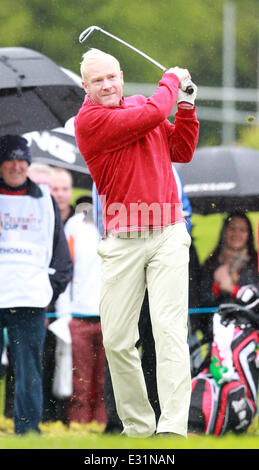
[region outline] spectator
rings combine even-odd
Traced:
[[[102,339],[99,310],[100,291],[101,259],[97,254],[97,250],[99,238],[97,230],[93,223],[86,220],[86,214],[82,212],[72,217],[66,224],[65,230],[74,268],[73,278],[66,290],[58,299],[58,315],[70,314],[72,318],[69,324],[72,341],[73,381],[73,393],[67,404],[66,411],[68,423],[74,421],[88,423],[94,420],[102,424],[106,424],[106,415],[104,403],[104,386],[105,356]]]
[[[14,394],[14,376],[13,367],[11,363],[10,350],[8,346],[7,353],[8,363],[6,367],[5,373],[6,377],[5,380],[5,406],[4,413],[6,417],[13,418]],[[51,174],[52,168],[46,164],[40,163],[31,163],[27,171],[27,175],[34,183],[41,184],[50,184]],[[46,367],[45,360],[46,352],[50,347],[50,337],[51,333],[47,330],[44,344],[43,361],[43,415],[42,420],[45,421],[44,416],[46,411],[45,394],[46,396],[45,389],[49,387],[49,374],[51,370],[51,367]],[[47,381],[44,380],[45,375],[47,372]],[[50,306],[50,312],[52,309]],[[48,322],[46,322],[47,327]]]
[[[184,218],[185,216],[186,226],[189,234],[190,233],[191,235],[192,227],[191,221],[192,213],[192,209],[191,204],[184,190],[182,180],[180,175],[177,169],[176,169],[174,165],[172,165],[172,167],[177,186],[179,198],[182,203],[182,207]]]
[[[95,223],[95,218],[93,212],[93,206],[92,195],[87,194],[83,194],[78,197],[75,202],[76,209],[75,213],[79,213],[83,212],[85,217],[84,216],[84,221],[87,222]]]
[[[92,190],[92,196],[93,210],[93,214],[94,222],[98,230],[100,237],[103,237],[105,234],[105,230],[103,221],[102,208],[99,195],[96,188],[96,185],[93,181]]]
[[[208,257],[202,267],[201,280],[201,303],[203,307],[216,306],[222,303],[230,303],[235,301],[236,294],[241,286],[249,284],[257,284],[258,280],[257,261],[257,253],[255,248],[251,222],[245,213],[239,211],[235,211],[226,217],[223,223],[218,243],[212,254]],[[203,332],[206,334],[211,334],[212,330],[211,318],[204,317],[203,326]]]
[[[61,421],[67,424],[66,411],[67,398],[57,397],[53,392],[53,383],[56,364],[56,352],[59,340],[53,332],[49,328],[47,331],[43,358],[44,362],[43,378],[44,404],[43,421]],[[71,204],[73,185],[73,180],[71,172],[61,167],[52,167],[48,181],[51,193],[55,200],[59,209],[64,227],[66,223],[74,214],[74,208]],[[48,307],[48,312],[56,314],[56,306],[54,302]],[[56,320],[53,318],[49,320],[49,324]]]
[[[73,188],[73,180],[71,172],[63,168],[56,167],[52,170],[50,186],[51,190],[51,193],[55,199],[60,211],[62,220],[64,224],[74,213],[74,209],[71,204]]]
[[[47,185],[38,186],[27,177],[27,171],[31,161],[31,157],[27,141],[19,135],[7,135],[0,138],[0,202],[1,224],[0,246],[1,250],[0,289],[0,329],[7,328],[9,343],[14,371],[15,384],[14,405],[14,425],[16,434],[24,434],[29,431],[40,432],[39,426],[42,416],[42,356],[45,334],[45,308],[63,292],[72,274],[72,265],[59,212],[54,200],[50,195]],[[2,331],[0,331],[0,351],[2,351]]]
[[[200,264],[194,241],[192,234],[192,224],[191,220],[192,214],[192,209],[190,201],[185,193],[181,177],[177,169],[173,166],[173,170],[177,185],[179,197],[182,202],[182,206],[183,212],[185,219],[188,232],[191,236],[192,241],[190,247],[189,277],[189,308],[196,308],[200,307],[200,277],[201,273]],[[191,336],[196,334],[196,332],[199,328],[202,317],[200,314],[189,315],[189,339],[191,339]]]

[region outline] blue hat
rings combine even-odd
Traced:
[[[30,166],[32,160],[27,140],[19,135],[5,135],[0,138],[0,165],[7,160],[15,159],[22,160],[26,160]]]

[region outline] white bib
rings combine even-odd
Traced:
[[[40,185],[44,197],[36,198],[29,196],[0,195],[0,308],[27,307],[46,307],[51,300],[53,292],[49,279],[49,266],[52,256],[55,218],[53,205],[48,186]]]

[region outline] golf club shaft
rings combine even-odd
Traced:
[[[91,32],[90,30],[88,35],[87,33],[89,29],[89,28],[83,32],[81,34],[78,41],[82,42],[90,35],[93,30],[98,30],[104,34],[114,39],[133,50],[151,62],[163,71],[166,71],[166,68],[162,65],[141,51],[125,41],[110,33],[99,27],[95,26],[96,27],[90,27],[90,28],[94,28]]]
[[[103,29],[97,26],[91,26],[85,30],[81,33],[79,37],[79,41],[80,43],[84,42],[91,33],[95,30],[97,30],[110,37],[128,47],[140,55],[145,58],[163,71],[165,72],[168,69],[162,65],[158,62],[143,52],[133,46],[127,42],[110,33]],[[191,85],[187,85],[185,90],[188,94],[192,94],[194,90],[193,89],[192,85],[190,84]]]

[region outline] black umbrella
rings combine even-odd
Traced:
[[[192,161],[187,164],[176,164],[176,168],[180,173],[185,191],[191,202],[194,213],[209,214],[219,212],[228,212],[237,209],[251,211],[259,211],[259,186],[258,182],[259,168],[259,151],[247,148],[217,146],[219,147],[205,147],[196,150]]]
[[[23,134],[29,144],[33,162],[44,163],[52,166],[65,168],[72,172],[74,184],[77,187],[92,189],[92,180],[87,166],[82,156],[77,147],[74,135],[72,133],[66,132],[66,128],[62,128],[49,131],[45,130],[41,132],[37,131]],[[71,126],[73,129],[73,124],[71,121]]]
[[[70,117],[75,115],[83,102],[84,96],[84,90],[63,70],[49,58],[40,53],[30,49],[19,47],[8,47],[4,48],[0,48],[0,135],[17,133],[22,134],[30,131],[51,129],[63,126]]]

